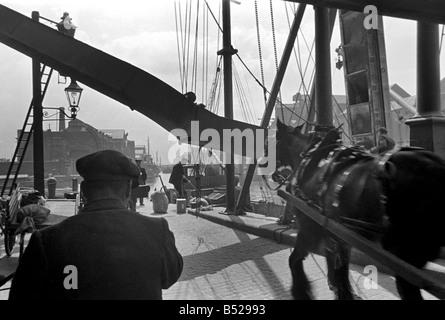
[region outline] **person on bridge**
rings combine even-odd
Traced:
[[[384,155],[389,151],[394,149],[395,145],[395,143],[393,139],[389,136],[386,128],[382,127],[378,129],[378,145],[375,147],[371,149],[371,153],[378,154],[383,156]]]
[[[179,279],[183,269],[183,258],[176,248],[174,235],[170,230],[166,219],[143,216],[127,209],[133,179],[138,178],[140,174],[139,168],[120,152],[106,150],[90,154],[77,160],[76,169],[84,179],[81,183],[81,190],[86,200],[84,207],[75,215],[57,224],[34,232],[17,268],[11,287],[9,296],[9,300],[37,300],[41,299],[86,300],[140,299],[155,300],[162,300],[162,289],[167,289]]]

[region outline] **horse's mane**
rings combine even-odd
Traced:
[[[311,143],[309,148],[306,155],[312,155],[316,153],[321,156],[327,156],[331,150],[340,145],[340,133],[339,128],[334,128],[336,129],[332,129],[322,138],[315,133],[311,133]]]
[[[322,160],[327,158],[332,151],[340,146],[340,135],[339,128],[330,130],[322,139],[318,136],[312,137],[312,142],[308,152],[305,154],[306,158],[305,164],[303,164],[304,168],[300,171],[301,177],[303,181],[317,168],[319,164]]]

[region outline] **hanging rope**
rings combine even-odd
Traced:
[[[300,27],[296,40],[297,50],[294,45],[293,51],[297,65],[297,69],[300,76],[301,80],[299,87],[297,91],[297,96],[303,90],[301,105],[299,115],[299,119],[303,118],[303,113],[306,111],[307,114],[309,114],[310,96],[306,82],[306,75],[308,71],[310,62],[312,58],[312,52],[314,48],[314,41],[310,49],[307,45],[309,52],[309,56],[303,71],[303,66],[301,50],[300,41],[300,36],[304,37],[302,29]],[[289,12],[288,5],[290,4],[285,5],[286,13],[289,30],[291,29],[290,15],[294,16],[296,12],[295,5],[293,5],[293,9],[291,15]],[[312,72],[309,81],[309,87],[311,84],[315,73],[315,69],[313,67]],[[288,125],[290,125],[293,119],[293,114],[291,114],[288,120]],[[300,99],[296,99],[293,107],[295,108]],[[298,119],[297,125],[300,125],[300,121]]]
[[[275,60],[276,72],[278,73],[279,66],[278,63],[277,47],[276,42],[275,26],[274,21],[274,16],[273,5],[272,0],[270,0],[270,5],[271,25],[272,30],[273,44],[274,54]],[[284,121],[284,111],[281,107],[281,113],[283,123]],[[283,100],[281,98],[281,90],[280,92],[279,90],[278,95],[279,100]]]
[[[178,60],[180,77],[181,87],[182,92],[184,92],[184,74],[181,63],[181,59],[182,55],[181,48],[183,48],[182,39],[183,41],[182,34],[182,26],[181,19],[180,4],[179,4],[175,1],[174,5],[175,11],[175,20],[176,30],[177,46]],[[179,16],[178,13],[178,9],[179,11]],[[179,24],[178,22],[179,19]]]
[[[260,69],[262,82],[264,99],[265,103],[265,108],[267,105],[267,97],[265,88],[264,69],[263,64],[262,53],[260,35],[259,17],[258,14],[258,5],[256,0],[255,0],[254,5],[255,3],[255,11],[256,27],[257,35],[258,49],[259,55]]]
[[[272,29],[273,43],[274,53],[276,69],[277,73],[279,68],[278,63],[277,49],[276,40],[275,28],[274,19],[274,14],[272,0],[270,0],[270,5],[271,23]],[[280,95],[280,99],[281,101],[281,97]]]
[[[238,94],[239,95],[237,95],[241,111],[245,122],[253,124],[255,122],[254,117],[252,113],[250,108],[247,106],[249,105],[246,93],[237,69],[235,65],[233,67],[234,73],[235,87]]]
[[[208,91],[208,68],[209,60],[208,62],[209,54],[208,56],[209,44],[209,39],[208,34],[209,36],[208,12],[207,10],[203,10],[203,39],[205,39],[205,41],[203,41],[203,53],[204,51],[202,65],[203,63],[202,74],[202,90],[201,88],[202,94],[202,99],[201,99],[205,105],[207,105],[206,94]]]
[[[175,17],[177,37],[178,56],[180,73],[181,88],[182,92],[188,91],[188,73],[190,46],[190,40],[191,18],[191,4],[188,0],[185,5],[186,6],[184,16],[182,12],[181,1],[177,1],[179,2],[175,2]],[[183,15],[184,17],[184,22],[183,19]]]
[[[185,20],[185,36],[186,38],[184,44],[186,48],[184,48],[184,53],[183,57],[184,61],[183,60],[183,65],[185,69],[184,75],[185,79],[185,91],[183,92],[189,91],[188,86],[188,79],[189,65],[188,60],[189,62],[190,48],[190,41],[191,19],[191,2],[187,1]]]
[[[193,49],[192,65],[191,86],[190,90],[187,91],[189,91],[196,92],[197,88],[197,84],[198,62],[198,42],[199,36],[198,38],[199,32],[199,4],[200,2],[198,0],[196,10],[195,28],[195,33]]]

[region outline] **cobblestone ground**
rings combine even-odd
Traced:
[[[150,202],[144,207],[138,207],[139,212],[146,215],[166,218],[172,231],[174,232],[177,246],[184,259],[184,270],[178,282],[168,289],[163,291],[163,299],[168,300],[290,300],[291,276],[288,264],[288,258],[292,250],[288,245],[279,244],[271,240],[254,236],[238,230],[229,228],[189,214],[178,214],[171,212],[164,214],[152,214]],[[351,282],[356,293],[364,300],[399,300],[393,278],[387,275],[378,273],[378,289],[365,289],[366,276],[370,273],[365,273],[362,266],[350,265],[350,271]],[[304,262],[305,270],[312,285],[315,298],[321,300],[334,300],[333,292],[329,290],[326,277],[326,265],[323,257],[316,255],[309,255]],[[16,252],[11,258],[5,257],[2,244],[0,260],[4,263],[17,259],[18,247],[15,248]],[[7,299],[9,291],[4,289],[0,294],[0,299]],[[436,299],[428,294],[423,294],[426,299]],[[8,282],[3,288],[11,287]]]
[[[274,241],[250,235],[244,232],[228,228],[188,214],[182,215],[168,214],[163,216],[168,220],[171,229],[175,234],[177,245],[184,258],[184,270],[178,282],[163,293],[164,299],[171,300],[229,300],[290,300],[291,276],[287,261],[292,249],[289,246],[275,243]],[[363,300],[399,300],[393,278],[382,274],[378,277],[379,289],[365,289],[364,284],[367,273],[363,273],[363,267],[351,265],[351,282],[356,292]],[[326,276],[326,267],[324,257],[316,255],[309,255],[304,263],[305,270],[312,285],[315,298],[322,300],[334,300],[334,294],[328,288]]]

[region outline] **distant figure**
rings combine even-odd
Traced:
[[[141,160],[137,160],[135,161],[137,165],[141,172],[141,174],[139,177],[139,185],[144,185],[146,184],[147,176],[146,170],[141,165]],[[144,198],[142,197],[140,197],[139,200],[140,205],[143,206],[144,206]]]
[[[160,217],[148,217],[128,210],[127,205],[131,191],[133,179],[138,179],[140,171],[136,164],[119,151],[105,150],[88,155],[77,160],[76,165],[77,172],[84,178],[80,186],[86,202],[78,214],[70,217],[57,224],[36,231],[32,234],[28,245],[20,261],[11,285],[9,300],[160,300],[162,300],[162,289],[169,289],[179,278],[183,269],[183,259],[175,244],[175,238],[169,227],[167,220]]]
[[[69,36],[74,37],[75,31],[75,29],[78,27],[72,23],[72,18],[70,17],[68,12],[64,12],[62,17],[59,19],[63,20],[61,21],[57,24],[58,31],[59,31]]]
[[[395,143],[393,139],[389,136],[388,135],[387,129],[383,127],[382,127],[377,131],[378,135],[378,141],[377,146],[371,149],[371,153],[376,154],[383,155],[387,152],[395,148]]]
[[[173,166],[171,175],[170,176],[169,181],[175,188],[178,193],[178,197],[181,198],[185,198],[184,192],[183,183],[188,181],[185,176],[183,166],[181,162],[178,162],[177,164]]]

